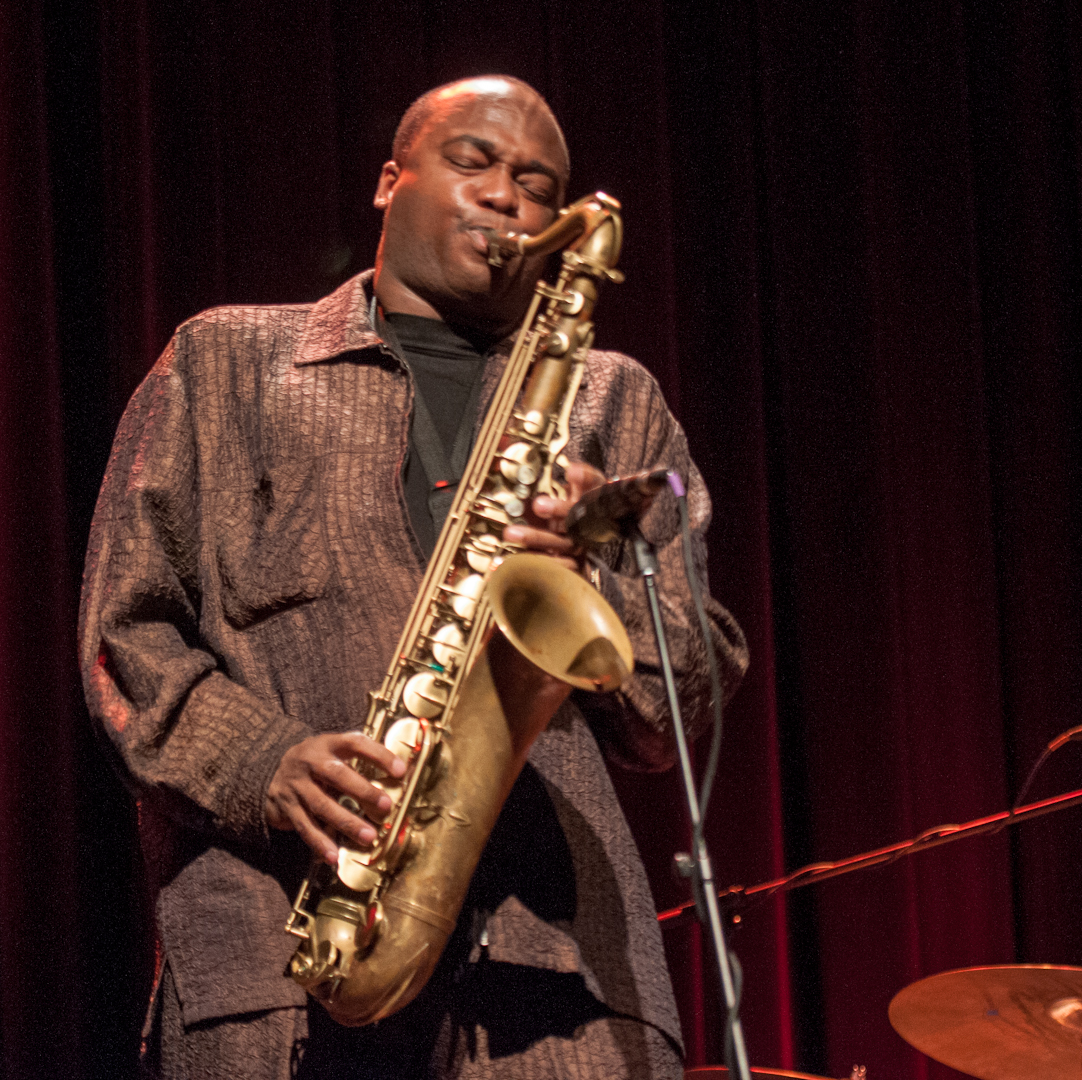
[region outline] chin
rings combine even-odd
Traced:
[[[513,277],[493,270],[483,258],[456,266],[453,276],[449,274],[445,280],[443,294],[427,297],[428,301],[449,320],[486,329],[499,329],[514,327],[524,315],[534,286],[534,280],[523,281],[521,267]]]

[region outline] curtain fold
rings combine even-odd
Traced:
[[[68,562],[60,381],[43,38],[39,3],[5,7],[0,14],[0,254],[0,610],[0,821],[0,968],[0,1070],[9,1077],[56,1074],[79,1057],[80,970],[74,848],[69,838],[74,817],[73,718],[78,717],[77,682],[72,669],[74,593]],[[49,1040],[39,1038],[47,1014]]]

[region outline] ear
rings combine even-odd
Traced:
[[[391,160],[384,163],[381,169],[379,179],[373,201],[374,206],[380,210],[386,210],[392,199],[394,186],[400,174],[400,168],[397,162]]]

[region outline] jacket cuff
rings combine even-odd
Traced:
[[[237,830],[245,840],[269,843],[269,827],[266,820],[266,797],[267,789],[286,751],[316,733],[311,728],[297,720],[286,718],[288,722],[266,732],[267,738],[254,748],[248,767],[244,771],[235,788],[227,810],[229,828]]]

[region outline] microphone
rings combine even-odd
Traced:
[[[600,545],[628,534],[650,507],[659,491],[669,482],[669,472],[664,468],[612,480],[586,493],[570,510],[565,522],[567,534],[577,545],[586,547]]]

